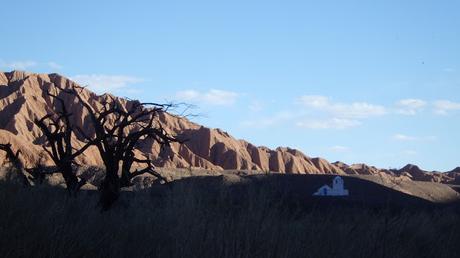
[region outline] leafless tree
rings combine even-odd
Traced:
[[[6,157],[12,165],[14,169],[16,169],[19,176],[24,186],[29,186],[31,185],[25,173],[25,171],[24,166],[22,162],[19,158],[19,154],[22,152],[18,149],[16,153],[12,150],[12,145],[11,143],[7,143],[5,144],[0,144],[0,150],[2,150],[6,153]]]
[[[51,158],[57,167],[57,172],[62,174],[68,190],[71,195],[75,195],[80,188],[87,182],[83,179],[79,179],[73,170],[72,165],[76,157],[83,153],[86,149],[92,145],[92,142],[88,142],[81,148],[77,150],[72,147],[72,138],[73,128],[69,118],[73,115],[68,112],[64,100],[56,94],[46,93],[52,98],[56,100],[58,104],[57,109],[52,113],[48,114],[40,119],[35,119],[34,122],[41,130],[47,140],[47,144],[42,147]],[[58,89],[56,86],[56,92]]]
[[[136,157],[135,150],[140,140],[149,138],[161,145],[162,154],[167,153],[171,142],[182,142],[177,136],[173,136],[167,133],[156,120],[157,116],[162,112],[166,112],[172,104],[141,103],[138,101],[130,101],[127,106],[120,105],[115,98],[108,96],[109,100],[104,103],[101,110],[96,110],[85,100],[81,96],[82,87],[74,87],[65,90],[77,97],[79,101],[89,113],[91,124],[94,130],[94,135],[88,135],[87,131],[80,128],[76,128],[89,144],[94,144],[98,149],[103,162],[105,166],[105,176],[100,187],[100,199],[99,203],[103,210],[108,210],[118,198],[122,187],[126,187],[131,185],[131,179],[136,176],[146,173],[152,174],[160,180],[167,181],[161,174],[155,171],[152,161],[148,156],[142,158]],[[139,170],[130,171],[135,163],[139,167],[145,167]],[[164,158],[170,157],[168,154]]]

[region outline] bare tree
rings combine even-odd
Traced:
[[[7,143],[5,144],[0,144],[0,150],[2,150],[6,153],[6,157],[12,165],[14,169],[16,169],[19,176],[24,186],[29,186],[31,185],[25,173],[25,171],[24,166],[22,162],[19,158],[19,154],[22,152],[18,149],[16,153],[12,150],[12,145],[11,143]]]
[[[136,176],[146,173],[152,174],[160,180],[167,181],[162,175],[154,170],[154,166],[151,159],[147,157],[140,158],[135,156],[135,150],[140,140],[149,138],[161,145],[162,154],[167,153],[171,142],[183,142],[176,137],[168,134],[155,119],[159,113],[167,111],[171,104],[142,103],[138,101],[130,101],[126,107],[119,104],[113,97],[109,96],[110,100],[104,103],[101,110],[96,110],[86,101],[81,96],[81,86],[65,90],[77,97],[79,101],[89,113],[91,124],[94,130],[94,135],[88,135],[87,131],[80,128],[76,128],[79,132],[90,144],[94,144],[98,149],[103,162],[105,166],[105,176],[100,187],[100,199],[99,203],[103,210],[108,210],[118,198],[122,187],[126,187],[131,185],[131,179]],[[145,167],[143,169],[131,171],[134,164]]]
[[[47,154],[51,157],[57,168],[57,172],[62,174],[70,195],[75,195],[78,190],[87,182],[83,179],[79,179],[73,170],[72,165],[76,157],[83,153],[83,152],[94,143],[90,142],[86,143],[83,147],[78,150],[75,150],[72,145],[72,136],[73,128],[70,122],[70,118],[72,114],[67,111],[64,100],[57,95],[47,92],[49,96],[57,101],[59,105],[56,111],[45,116],[40,119],[35,119],[34,122],[41,130],[47,140],[48,146],[43,145],[43,148]]]

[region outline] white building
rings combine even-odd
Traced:
[[[318,196],[348,196],[349,194],[348,190],[344,188],[344,183],[343,179],[339,176],[336,176],[333,180],[333,184],[332,189],[329,185],[325,185],[319,188],[313,195]]]

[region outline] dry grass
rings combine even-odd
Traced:
[[[289,205],[281,198],[275,198],[266,187],[248,187],[244,194],[235,196],[235,188],[211,182],[205,186],[191,182],[155,191],[125,192],[120,202],[109,212],[101,213],[96,209],[97,193],[89,191],[83,192],[76,198],[68,198],[63,188],[47,186],[26,189],[10,182],[0,181],[0,257],[6,257],[300,257],[453,257],[457,252],[460,235],[460,214],[455,209],[415,210],[408,211],[351,207],[302,209]]]

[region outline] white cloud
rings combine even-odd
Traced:
[[[448,100],[438,100],[433,102],[427,103],[426,101],[419,99],[402,99],[396,103],[396,112],[400,114],[407,115],[415,115],[424,109],[428,105],[434,109],[434,113],[441,115],[446,115],[450,112],[460,110],[460,102],[455,102]]]
[[[286,125],[290,126],[293,124],[298,127],[302,128],[311,129],[344,129],[354,127],[361,125],[361,122],[353,119],[335,118],[326,119],[318,118],[312,118],[306,117],[301,114],[297,114],[293,112],[287,111],[282,112],[278,112],[273,115],[269,117],[252,120],[247,120],[242,122],[241,126],[245,127],[258,128],[264,128],[277,126],[282,125]]]
[[[37,66],[38,63],[34,61],[28,60],[16,61],[6,62],[2,60],[0,60],[0,67],[2,67],[13,70],[27,70],[27,69],[32,67]]]
[[[449,111],[456,111],[460,110],[460,103],[447,100],[438,100],[433,103],[434,107],[434,112],[437,114],[443,115],[447,115]]]
[[[403,150],[402,153],[404,155],[410,156],[417,155],[417,151],[413,150]]]
[[[397,112],[404,115],[414,115],[418,113],[421,109],[426,106],[426,102],[422,100],[418,99],[403,99],[397,102],[397,108],[398,106]]]
[[[338,145],[334,146],[333,146],[329,148],[330,151],[337,152],[345,152],[349,151],[349,148],[344,146]]]
[[[393,134],[393,139],[400,141],[414,141],[418,139],[417,137],[410,136],[402,134],[395,134],[394,136]]]
[[[302,121],[296,123],[297,126],[302,128],[315,129],[344,129],[354,127],[361,125],[361,122],[356,120],[340,118],[332,118],[330,119],[321,120],[315,119],[309,119]]]
[[[11,70],[21,70],[25,71],[33,67],[42,67],[40,68],[46,67],[50,68],[54,70],[58,70],[63,69],[61,65],[57,63],[52,61],[46,62],[38,62],[30,60],[7,61],[5,61],[0,59],[0,68],[5,68]]]
[[[234,92],[214,89],[211,89],[205,92],[201,92],[196,90],[189,90],[181,91],[176,93],[176,98],[180,100],[192,102],[197,102],[206,104],[211,105],[230,105],[234,104],[238,96],[238,94]]]
[[[385,107],[378,105],[371,104],[364,102],[342,103],[338,103],[332,102],[329,98],[325,96],[315,95],[306,95],[301,97],[300,98],[300,103],[305,106],[311,108],[331,114],[335,117],[342,118],[366,118],[383,115],[387,113]]]
[[[49,62],[47,62],[47,67],[48,65],[51,69],[58,70],[59,70],[63,68],[62,65],[59,64],[55,62],[51,61]]]
[[[324,96],[318,95],[305,95],[300,97],[300,102],[305,105],[308,106],[322,109],[326,108],[330,105],[329,100],[329,98]]]
[[[286,112],[279,112],[270,117],[252,120],[247,120],[240,123],[240,125],[244,127],[259,128],[264,128],[276,126],[284,124],[288,124],[295,116],[290,112],[284,111]]]
[[[438,137],[434,136],[419,136],[421,137],[412,136],[404,134],[398,133],[399,134],[395,134],[391,137],[393,140],[402,141],[411,141],[426,142],[430,142],[437,141],[438,139]]]
[[[295,123],[299,127],[313,129],[344,129],[358,126],[362,124],[362,119],[385,115],[387,112],[385,107],[380,105],[376,105],[364,102],[356,102],[346,103],[334,102],[328,97],[320,95],[305,95],[298,98],[301,105],[315,111],[314,118],[307,118]]]
[[[348,103],[334,102],[329,97],[321,95],[304,95],[297,99],[297,103],[306,108],[288,110],[289,116],[280,116],[277,114],[264,118],[260,118],[255,120],[241,122],[242,126],[267,127],[282,124],[294,125],[301,128],[312,129],[344,129],[356,127],[362,125],[365,119],[398,113],[406,115],[414,115],[426,108],[435,108],[436,113],[441,114],[445,114],[450,111],[460,110],[460,103],[445,100],[441,100],[434,102],[429,102],[419,99],[411,98],[399,100],[392,108],[365,102],[352,102]],[[421,141],[423,142],[436,141],[438,137],[432,136],[415,137],[403,134],[395,134],[391,138],[398,141]],[[258,105],[249,105],[250,110],[258,110]],[[192,91],[192,97],[199,96],[196,92]]]
[[[84,86],[88,86],[92,90],[99,94],[102,93],[109,92],[118,91],[122,89],[125,90],[129,85],[139,83],[145,80],[140,78],[130,76],[120,75],[115,75],[93,74],[82,74],[80,75],[76,75],[71,77],[71,79]],[[128,90],[133,90],[132,88]]]

